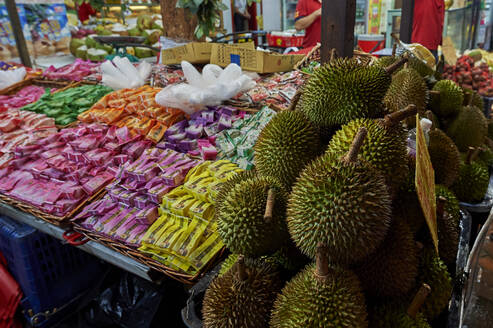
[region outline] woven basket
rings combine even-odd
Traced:
[[[11,95],[17,93],[21,89],[27,86],[32,85],[48,88],[54,88],[59,89],[55,92],[58,92],[64,90],[69,87],[77,86],[80,82],[62,81],[56,81],[37,78],[29,78],[14,84],[7,88],[0,90],[0,95]]]
[[[294,69],[308,76],[311,76],[311,73],[308,73],[302,70],[302,68],[308,67],[311,62],[316,61],[320,62],[321,54],[321,45],[319,42],[317,45],[313,47],[307,55],[294,66]]]
[[[199,272],[194,275],[192,275],[180,272],[168,267],[144,254],[136,249],[130,247],[118,241],[99,234],[91,230],[85,228],[74,222],[74,230],[84,235],[88,238],[105,246],[121,254],[147,266],[154,270],[182,283],[190,285],[196,282],[207,272],[224,258],[225,248],[222,248]]]
[[[0,201],[4,203],[8,204],[21,210],[32,215],[57,226],[63,226],[69,224],[69,219],[73,217],[86,205],[90,202],[94,201],[103,197],[106,192],[105,188],[101,188],[101,189],[90,197],[83,201],[75,208],[69,213],[62,217],[46,213],[35,207],[30,204],[20,201],[2,194],[0,194]]]

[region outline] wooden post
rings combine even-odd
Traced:
[[[402,7],[401,17],[400,30],[400,40],[405,43],[411,43],[413,20],[415,0],[403,0]]]
[[[354,42],[354,31],[356,7],[356,0],[330,0],[322,2],[322,10],[321,51],[321,63],[327,63],[330,59],[330,49],[335,48],[340,57],[347,57],[349,58],[353,56]]]
[[[163,23],[164,37],[188,40],[196,40],[194,33],[198,21],[196,15],[194,15],[188,10],[176,7],[177,0],[160,0],[161,11]]]
[[[5,0],[5,3],[8,14],[14,35],[18,52],[23,65],[28,67],[32,67],[32,65],[24,36],[21,25],[16,6],[15,0]]]

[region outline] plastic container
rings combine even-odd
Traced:
[[[71,306],[94,282],[98,280],[104,271],[105,266],[94,257],[72,246],[61,244],[58,240],[31,227],[0,215],[0,250],[7,260],[8,268],[21,287],[23,294],[21,304],[25,316],[33,327],[46,327],[52,325],[70,311]]]
[[[370,53],[383,49],[385,45],[385,36],[380,34],[361,34],[359,35],[358,36],[358,41],[357,43],[360,48],[365,52]]]
[[[274,47],[288,48],[289,47],[301,47],[303,43],[304,36],[302,35],[277,35],[274,33],[268,33],[267,36],[267,42],[269,46]]]

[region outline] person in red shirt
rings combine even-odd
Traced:
[[[297,4],[295,16],[295,29],[298,31],[305,30],[305,36],[303,42],[303,48],[309,48],[314,46],[321,41],[321,12],[322,0],[299,0]]]
[[[438,47],[442,42],[442,37],[445,13],[445,7],[444,0],[415,0],[413,22],[412,43],[419,43],[428,48],[437,58],[437,51]]]

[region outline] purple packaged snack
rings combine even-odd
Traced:
[[[49,150],[57,148],[62,148],[64,147],[66,143],[65,142],[57,141],[59,142],[54,142],[46,145],[43,147],[45,150]]]
[[[181,141],[178,143],[178,148],[183,151],[186,152],[187,152],[190,150],[196,149],[197,147],[197,140],[190,140],[186,139]]]
[[[148,206],[144,208],[136,214],[136,219],[139,223],[144,224],[148,224],[148,225],[152,224],[156,221],[159,216],[158,209],[158,207],[154,205],[148,205]]]
[[[216,123],[218,122],[214,123],[205,127],[204,130],[207,136],[210,137],[215,135],[219,132],[218,123]]]
[[[164,184],[164,183],[163,179],[159,176],[156,176],[150,180],[145,184],[144,189],[148,190],[155,186],[159,184]]]
[[[223,108],[222,106],[220,110],[221,114],[222,115],[231,116],[236,114],[237,113],[237,109],[236,108],[228,107],[224,106]]]
[[[149,198],[145,195],[139,195],[135,197],[133,201],[134,201],[134,206],[140,209],[143,209],[147,207],[153,203],[148,199]]]
[[[192,151],[188,151],[187,153],[189,156],[196,157],[200,156],[200,151],[198,150],[190,150]]]
[[[142,155],[142,154],[146,148],[148,148],[150,144],[150,142],[146,141],[140,141],[133,143],[131,147],[130,147],[126,150],[126,154],[135,159]]]
[[[104,144],[103,143],[102,147],[108,150],[112,151],[117,152],[121,150],[121,145],[115,142],[108,142]]]
[[[186,134],[185,132],[182,132],[178,133],[172,134],[167,137],[167,140],[172,143],[176,144],[181,141],[185,139],[186,138]]]
[[[120,203],[124,204],[130,207],[134,206],[134,202],[133,201],[136,196],[135,192],[131,191],[125,191],[121,193],[120,193],[119,197]]]
[[[98,221],[99,217],[95,216],[89,216],[79,223],[81,226],[89,230],[93,230],[93,228],[96,224]],[[83,217],[80,218],[83,219]]]
[[[198,118],[202,117],[202,113],[206,111],[207,110],[200,110],[202,111],[198,111],[191,114],[190,117],[189,121],[192,121],[197,119]]]
[[[183,120],[181,121],[176,123],[167,129],[164,135],[165,138],[171,135],[172,135],[183,132],[184,130],[188,125],[188,121],[187,120]]]
[[[94,210],[95,213],[94,214],[101,216],[117,207],[118,203],[114,202],[110,199],[103,199],[100,203]]]
[[[167,185],[175,187],[183,183],[183,182],[185,178],[185,174],[181,171],[172,167],[165,171],[161,176],[166,185]]]
[[[116,187],[109,190],[108,189],[108,193],[111,198],[114,202],[119,202],[120,200],[120,194],[126,191],[124,189],[120,187]]]
[[[203,111],[201,117],[208,123],[213,123],[215,120],[215,111],[213,110],[206,110],[208,111]]]
[[[93,227],[94,230],[100,232],[103,228],[105,224],[109,222],[115,218],[125,210],[124,208],[116,206],[116,207],[111,210],[108,212],[100,219],[98,221]]]
[[[18,157],[26,156],[41,148],[41,146],[39,145],[25,145],[23,146],[17,146],[15,149],[15,156]]]
[[[223,115],[219,120],[218,125],[218,131],[221,131],[226,129],[230,129],[232,126],[232,122],[230,117],[226,116]]]
[[[125,241],[126,244],[132,247],[136,248],[141,246],[141,241],[149,227],[148,225],[143,225],[141,224],[131,232],[129,236]]]
[[[117,240],[124,241],[127,239],[131,231],[135,228],[140,225],[140,223],[136,221],[135,216],[132,216],[129,218],[122,224],[120,226],[115,232],[113,235]]]
[[[134,208],[129,208],[131,209],[124,209],[119,215],[109,222],[105,224],[101,232],[110,237],[114,236],[119,227],[124,224],[129,220],[131,220],[134,216],[135,218],[135,213],[139,210]]]
[[[167,146],[166,148],[166,144],[169,142],[162,141],[158,143],[154,146],[157,148],[162,149],[164,150],[168,148]]]
[[[129,161],[129,156],[124,154],[120,154],[113,157],[113,162],[117,165],[121,165]]]
[[[203,125],[201,124],[195,124],[191,125],[185,129],[186,137],[191,139],[195,139],[200,138],[203,132]]]
[[[173,189],[175,188],[175,187],[167,185],[156,185],[147,192],[149,199],[153,202],[159,205],[162,201],[163,196]]]
[[[86,182],[82,185],[82,186],[88,195],[92,195],[99,190],[106,184],[112,180],[113,176],[106,172],[91,178]]]

